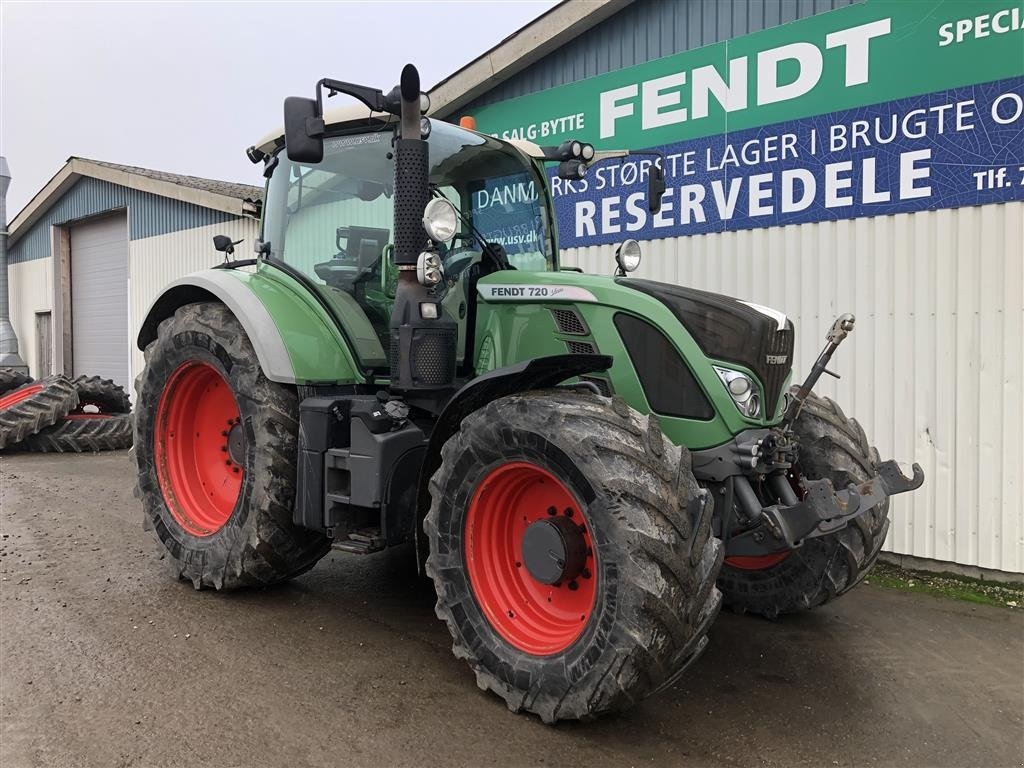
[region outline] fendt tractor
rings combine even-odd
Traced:
[[[888,529],[889,496],[919,488],[924,475],[915,463],[911,478],[872,448],[859,424],[811,389],[854,324],[850,314],[838,318],[804,383],[790,388],[794,327],[782,312],[725,296],[630,277],[641,259],[637,241],[621,244],[614,275],[593,276],[560,265],[549,177],[580,178],[591,164],[630,156],[572,140],[550,147],[504,140],[424,116],[430,106],[410,64],[390,92],[329,79],[318,82],[315,98],[286,98],[283,129],[247,151],[268,180],[254,259],[234,259],[235,241],[214,238],[225,262],[172,283],[152,306],[137,338],[147,363],[137,382],[135,451],[145,522],[168,552],[178,577],[217,590],[268,585],[305,573],[332,548],[366,554],[405,543],[436,588],[436,611],[482,687],[548,723],[619,710],[673,683],[702,651],[721,604],[769,617],[816,608],[854,587],[874,564]],[[658,160],[647,165],[646,208],[658,211],[666,182]],[[361,104],[324,116],[324,95],[346,94]],[[511,204],[494,190],[529,189]]]

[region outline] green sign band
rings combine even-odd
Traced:
[[[857,5],[559,87],[480,108],[474,114],[479,130],[510,139],[527,139],[540,144],[555,144],[569,136],[603,147],[641,148],[767,125],[963,86],[996,81],[1024,75],[1024,3],[1005,0],[871,0]]]

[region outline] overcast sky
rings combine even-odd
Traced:
[[[432,86],[556,4],[556,0],[322,2],[31,3],[0,1],[0,154],[7,156],[13,178],[7,202],[10,220],[72,155],[213,178],[261,184],[260,169],[247,161],[243,150],[282,122],[282,98],[291,95],[313,96],[316,79],[327,76],[388,89],[396,83],[402,66],[410,60],[418,66],[424,86]]]

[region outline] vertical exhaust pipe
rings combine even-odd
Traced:
[[[29,372],[26,364],[19,354],[19,343],[14,329],[10,321],[7,246],[8,237],[6,211],[6,195],[11,179],[6,159],[0,155],[0,368],[11,368],[25,373]]]
[[[399,89],[401,98],[400,132],[395,144],[394,221],[395,243],[393,258],[399,273],[394,306],[390,323],[390,346],[391,390],[395,395],[416,396],[422,406],[439,410],[454,383],[456,366],[457,322],[444,314],[441,302],[445,289],[443,285],[428,288],[419,283],[416,270],[419,255],[431,245],[422,224],[424,209],[430,198],[429,179],[429,148],[421,133],[421,95],[419,73],[412,64],[407,64],[402,71]]]
[[[400,268],[416,265],[419,254],[427,243],[427,237],[422,225],[423,211],[429,199],[429,168],[428,143],[421,138],[420,119],[420,83],[418,71],[411,63],[403,68],[400,84],[401,104],[400,133],[395,145],[394,219],[395,237],[394,260],[401,271],[400,280],[406,283],[411,271]],[[411,276],[415,283],[415,272],[413,268]]]

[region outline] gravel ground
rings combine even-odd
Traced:
[[[408,549],[362,558],[334,553],[303,578],[276,589],[227,595],[201,592],[171,578],[131,496],[132,468],[125,452],[90,456],[14,455],[0,458],[0,758],[3,767],[54,766],[740,765],[795,766],[805,765],[1010,766],[1024,765],[1024,613],[866,585],[821,611],[776,622],[724,614],[713,630],[709,650],[676,687],[618,717],[548,728],[532,717],[511,715],[496,698],[478,690],[466,666],[452,657],[446,629],[434,618],[432,590],[415,579]]]

